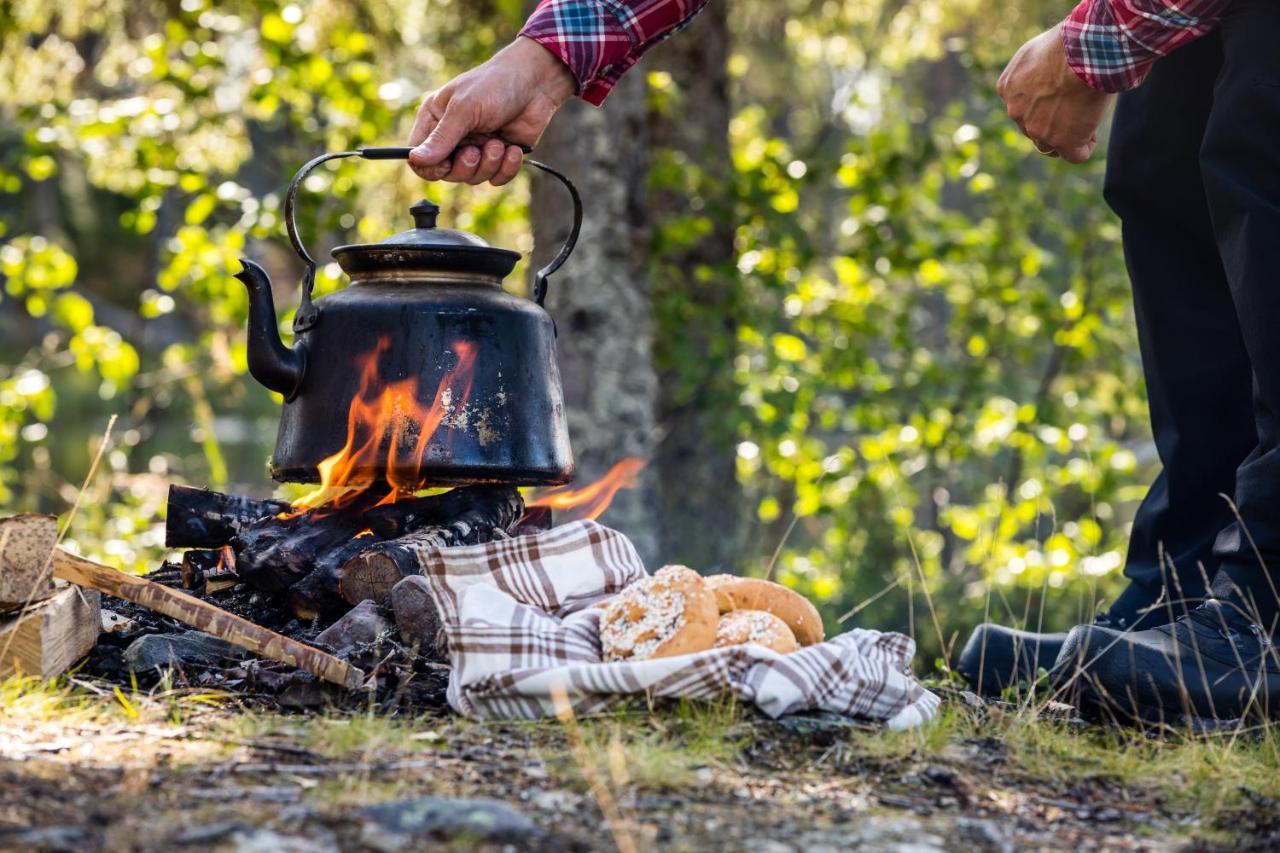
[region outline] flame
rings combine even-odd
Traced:
[[[470,396],[476,352],[474,344],[464,341],[455,342],[450,348],[458,361],[443,377],[430,404],[425,406],[419,402],[417,376],[383,384],[378,373],[379,358],[391,348],[390,337],[382,337],[372,351],[357,359],[360,376],[358,391],[348,410],[346,444],[342,449],[319,463],[320,486],[293,503],[294,514],[330,504],[339,507],[349,503],[373,485],[356,479],[365,470],[381,467],[387,471],[386,485],[391,487],[376,505],[391,503],[424,487],[419,474],[427,447],[436,432],[452,413],[462,410]],[[403,470],[395,463],[404,457],[418,460],[413,470]]]
[[[374,533],[371,528],[366,528],[355,534],[354,538],[359,539],[373,537]]]
[[[533,496],[525,505],[530,509],[543,507],[555,510],[575,510],[569,520],[594,519],[607,510],[617,492],[624,488],[635,488],[639,473],[647,466],[647,460],[637,457],[628,457],[614,465],[606,475],[591,484],[578,488],[563,486],[550,489]]]
[[[236,569],[236,558],[235,553],[230,544],[224,544],[220,550],[217,564],[215,568],[215,574],[234,573]]]

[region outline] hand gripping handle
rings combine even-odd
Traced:
[[[350,151],[328,153],[315,157],[300,168],[291,181],[287,191],[284,210],[288,237],[293,248],[305,265],[300,304],[294,323],[295,332],[310,328],[316,321],[318,314],[312,299],[317,264],[307,250],[298,233],[295,211],[298,191],[305,177],[318,166],[328,161],[356,156],[369,160],[407,160],[412,147],[365,147]],[[526,163],[560,180],[569,192],[573,208],[573,219],[569,234],[555,258],[535,274],[532,296],[537,304],[544,305],[548,278],[566,262],[576,244],[581,229],[582,215],[581,197],[576,187],[564,174],[541,162],[527,159]],[[531,150],[521,145],[526,154]]]

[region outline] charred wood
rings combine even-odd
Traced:
[[[334,586],[341,599],[352,605],[368,598],[382,604],[394,586],[405,576],[421,573],[420,554],[422,550],[484,543],[509,536],[522,517],[523,503],[517,490],[511,487],[474,487],[464,490],[473,502],[472,506],[455,514],[449,521],[416,530],[392,540],[374,543],[347,559],[336,572]]]
[[[243,530],[266,517],[272,517],[291,509],[288,503],[275,500],[261,500],[172,484],[169,488],[165,547],[218,548],[228,543]]]

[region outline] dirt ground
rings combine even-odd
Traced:
[[[1024,735],[984,736],[978,732],[1002,730],[960,694],[948,695],[948,720],[926,732],[889,735],[873,727],[829,717],[795,717],[777,723],[735,708],[670,706],[588,721],[488,724],[463,721],[442,711],[400,720],[355,710],[293,715],[255,709],[253,703],[179,690],[134,693],[87,682],[59,691],[11,683],[0,697],[0,848],[18,850],[409,850],[445,847],[546,850],[636,849],[784,851],[861,850],[1273,849],[1280,844],[1280,806],[1260,790],[1204,793],[1212,802],[1171,795],[1167,782],[1106,768],[1106,752],[1035,762],[1017,755],[1029,742]],[[1077,722],[1035,722],[1060,731],[1064,742]],[[1060,747],[1037,734],[1041,759]],[[1062,772],[1073,759],[1084,766]]]

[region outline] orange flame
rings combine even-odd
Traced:
[[[391,346],[390,337],[383,337],[372,351],[356,360],[361,373],[358,391],[348,411],[346,444],[341,450],[322,461],[318,466],[321,482],[318,488],[294,502],[294,511],[299,512],[330,504],[340,506],[348,503],[372,484],[357,479],[363,471],[381,467],[387,471],[386,482],[391,488],[379,505],[393,502],[424,487],[419,475],[427,447],[436,432],[452,413],[462,410],[470,396],[476,352],[474,344],[461,340],[450,347],[458,361],[443,377],[431,403],[427,407],[419,402],[417,376],[385,384],[379,379],[378,360]],[[396,464],[405,457],[417,460],[412,470],[404,470]]]
[[[563,486],[550,489],[534,496],[525,503],[528,508],[549,508],[555,510],[574,510],[569,520],[594,519],[607,510],[617,492],[624,488],[635,488],[639,473],[647,466],[647,460],[637,457],[628,457],[614,465],[606,475],[591,484],[578,488]]]
[[[215,571],[216,574],[230,573],[234,573],[236,568],[236,557],[231,545],[227,544],[221,547]]]

